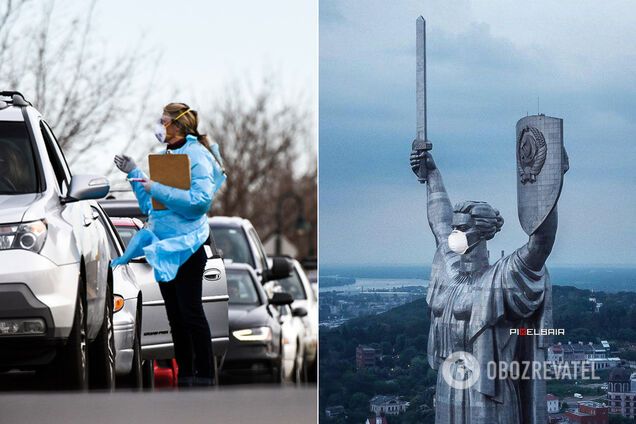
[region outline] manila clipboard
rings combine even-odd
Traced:
[[[178,189],[189,190],[191,185],[190,162],[189,158],[187,154],[152,154],[148,156],[150,174],[150,178],[155,182]],[[167,208],[153,197],[152,202],[153,210],[163,210]]]

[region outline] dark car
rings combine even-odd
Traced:
[[[281,325],[281,316],[278,307],[290,305],[293,301],[293,297],[287,293],[277,292],[269,300],[253,268],[246,264],[228,263],[226,267],[229,301],[229,313],[230,343],[222,371],[224,379],[247,377],[251,380],[257,380],[263,377],[272,382],[278,383],[282,381],[283,367],[283,339]]]
[[[260,282],[264,284],[268,281],[281,279],[289,277],[292,270],[291,263],[287,258],[280,256],[269,258],[266,254],[258,234],[249,220],[241,217],[214,216],[209,218],[211,233],[225,261],[248,264],[253,268]]]

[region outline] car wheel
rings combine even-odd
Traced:
[[[136,324],[133,345],[133,352],[132,367],[130,373],[121,379],[122,385],[124,387],[139,390],[143,387],[143,376],[141,355],[140,332],[140,317],[139,312],[134,320]]]
[[[308,381],[313,383],[317,382],[318,374],[318,368],[317,370],[318,365],[318,361],[317,357],[316,357],[313,362],[312,362],[308,371]]]
[[[272,368],[270,372],[270,378],[272,383],[275,384],[282,384],[282,383],[284,379],[284,368],[282,362],[282,357],[281,357],[278,363],[272,366]]]
[[[113,297],[111,285],[108,283],[105,299],[105,303],[104,314],[101,327],[96,339],[91,344],[89,350],[90,357],[89,361],[90,365],[91,386],[98,389],[110,391],[114,390],[115,384],[115,356],[116,354],[114,336],[113,317]]]
[[[155,388],[154,381],[155,383],[154,366],[154,360],[147,359],[142,362],[142,384],[144,389],[151,391]]]
[[[51,382],[51,386],[55,388],[84,391],[88,390],[88,366],[87,343],[86,311],[84,297],[84,284],[81,278],[78,283],[78,291],[75,308],[75,313],[69,338],[63,348],[58,351],[54,360],[43,372],[45,379]]]

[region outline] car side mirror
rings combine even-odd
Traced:
[[[293,296],[291,294],[284,292],[275,292],[269,300],[269,304],[276,306],[290,305],[294,300]]]
[[[284,279],[290,276],[292,270],[290,261],[284,257],[272,257],[272,265],[270,269],[263,271],[263,283],[268,281]]]
[[[109,180],[103,176],[89,175],[76,175],[71,178],[70,187],[67,195],[63,200],[64,203],[68,203],[82,200],[97,199],[104,198],[108,193],[110,189]]]
[[[308,315],[308,311],[303,307],[297,307],[292,310],[292,316],[299,317],[304,317]]]

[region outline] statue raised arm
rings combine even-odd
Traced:
[[[441,242],[445,241],[452,231],[452,225],[453,209],[444,185],[441,174],[434,161],[430,151],[419,151],[414,149],[411,153],[410,158],[411,167],[416,176],[427,181],[427,214],[430,227],[434,235],[437,247]]]

